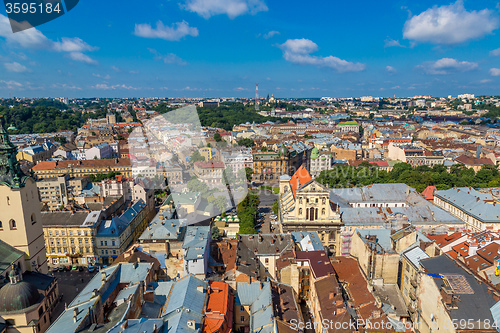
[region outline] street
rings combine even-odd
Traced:
[[[91,279],[96,273],[99,274],[98,272],[89,273],[87,269],[83,271],[72,271],[54,272],[48,273],[54,275],[57,279],[58,282],[59,294],[62,298],[56,306],[52,314],[52,321],[56,320],[59,315],[64,311],[65,304],[70,304],[76,296],[82,289]]]

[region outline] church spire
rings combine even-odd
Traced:
[[[0,116],[0,184],[8,186],[12,188],[23,188],[28,177],[22,170],[16,156],[17,154],[17,147],[10,142],[8,131],[4,128],[4,120],[3,116]]]

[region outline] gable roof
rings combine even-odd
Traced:
[[[291,186],[294,197],[295,199],[296,195],[296,190],[312,180],[311,176],[307,170],[302,164],[294,174],[289,182]]]

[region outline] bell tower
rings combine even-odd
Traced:
[[[29,271],[37,271],[46,274],[48,270],[39,199],[37,187],[34,179],[23,172],[17,157],[17,149],[10,141],[8,133],[3,124],[3,118],[0,119],[0,239],[19,250],[25,252],[25,264]]]

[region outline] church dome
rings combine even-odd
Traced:
[[[315,147],[314,147],[311,152],[311,159],[317,159],[319,156],[319,150]]]
[[[0,312],[9,312],[20,311],[30,307],[35,304],[40,300],[40,295],[37,288],[29,282],[19,280],[20,275],[16,268],[9,272],[9,277],[11,282],[3,286],[0,290]]]
[[[27,308],[37,303],[40,298],[40,294],[35,286],[25,281],[22,281],[15,284],[8,284],[0,289],[0,312],[6,312],[19,311]]]

